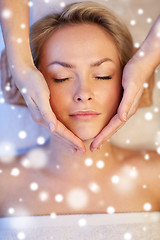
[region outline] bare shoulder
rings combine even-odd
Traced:
[[[146,171],[146,176],[148,180],[148,184],[152,189],[152,190],[155,195],[159,200],[160,203],[160,155],[155,151],[150,151],[149,151],[147,156],[146,154],[147,161],[146,159],[147,164]]]
[[[159,154],[155,151],[150,151],[146,150],[140,151],[127,150],[125,149],[115,148],[116,155],[118,160],[121,161],[123,166],[129,166],[136,170],[138,174],[138,177],[139,185],[146,187],[154,196],[160,204],[160,154]]]

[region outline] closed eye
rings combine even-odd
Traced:
[[[57,82],[62,82],[68,80],[70,78],[66,78],[56,79],[54,77],[54,81]]]
[[[98,76],[95,78],[105,80],[109,80],[113,78],[110,76],[101,76],[103,77]]]

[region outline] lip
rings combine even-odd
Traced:
[[[99,115],[101,114],[96,112],[97,111],[89,110],[80,110],[82,111],[77,111],[69,115],[75,119],[80,120],[90,120],[95,118]]]

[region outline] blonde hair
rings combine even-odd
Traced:
[[[116,46],[119,53],[119,57],[122,69],[123,69],[126,64],[133,54],[133,44],[131,35],[123,22],[109,10],[106,7],[94,2],[87,1],[85,2],[80,2],[71,4],[67,6],[63,9],[61,13],[57,14],[53,14],[49,15],[42,19],[38,21],[31,27],[30,34],[30,41],[32,54],[35,65],[38,67],[41,51],[44,43],[50,36],[54,32],[65,25],[69,25],[85,23],[94,23],[99,25],[104,28],[104,30],[111,35],[114,41]]]

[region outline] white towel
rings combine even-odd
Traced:
[[[0,219],[0,239],[6,240],[10,239],[14,240],[18,239],[35,240],[39,239],[40,240],[80,240],[160,240],[160,212],[151,212],[147,213],[143,212],[135,213],[127,213],[105,214],[89,214],[71,215],[58,215],[53,219],[54,215],[48,216],[38,216],[16,217],[4,218]]]

